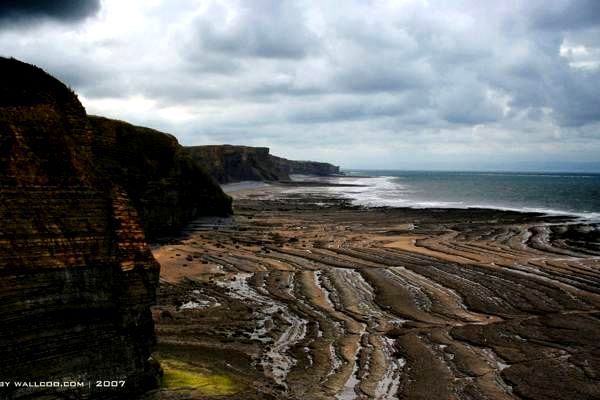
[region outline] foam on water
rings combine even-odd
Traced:
[[[600,192],[599,175],[506,173],[459,173],[453,174],[441,173],[438,177],[434,173],[422,174],[426,179],[433,177],[441,181],[446,178],[450,183],[454,179],[457,185],[467,182],[464,188],[451,186],[451,193],[444,192],[447,187],[440,188],[420,184],[424,179],[413,173],[406,177],[386,175],[365,178],[352,176],[321,178],[301,176],[294,179],[301,180],[323,180],[330,183],[352,185],[356,186],[314,187],[289,189],[293,192],[333,194],[351,200],[353,205],[368,207],[449,208],[477,208],[524,212],[532,212],[558,216],[571,216],[587,221],[600,222],[600,210],[576,209],[580,206],[577,202],[586,196],[590,198]],[[559,196],[552,190],[555,185],[557,193],[566,182],[577,188],[581,187],[577,181],[587,181],[586,192],[574,194],[572,200],[563,194],[563,198],[556,197],[556,207],[541,206],[537,203],[552,203],[552,196]],[[545,192],[536,195],[535,188],[542,181]],[[483,179],[486,186],[477,191],[479,182]],[[501,180],[495,188],[494,179]],[[501,198],[507,192],[506,198]],[[513,185],[511,179],[515,180]]]

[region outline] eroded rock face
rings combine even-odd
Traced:
[[[310,161],[306,161],[288,160],[284,158],[273,156],[271,156],[274,162],[290,174],[314,175],[319,176],[327,176],[340,174],[340,167],[329,163]]]
[[[211,145],[207,146],[194,146],[185,148],[192,158],[197,162],[213,177],[221,183],[235,182],[240,181],[268,181],[289,180],[289,174],[287,170],[273,160],[268,148],[264,147],[234,146],[230,145]]]
[[[132,125],[125,122],[92,116],[89,118],[94,134],[93,152],[101,167],[112,180],[120,183],[126,190],[139,213],[146,234],[149,239],[170,234],[182,227],[187,222],[199,216],[214,215],[224,216],[232,213],[230,198],[224,194],[217,182],[209,175],[187,154],[174,136],[151,129]]]
[[[258,147],[223,145],[211,145],[209,146],[200,146],[184,147],[190,156],[197,162],[213,177],[221,183],[245,181],[284,181],[289,180],[291,174],[298,174],[326,176],[340,173],[339,167],[326,163],[311,161],[294,161],[271,155],[269,149],[265,147]]]
[[[149,308],[155,299],[159,268],[148,248],[138,214],[125,183],[105,175],[93,151],[95,139],[84,109],[73,92],[39,68],[11,59],[0,58],[0,72],[4,79],[0,86],[0,377],[5,381],[79,380],[92,383],[92,388],[64,389],[72,398],[112,398],[127,392],[138,392],[153,385],[157,376],[148,360],[154,340],[153,325]],[[45,389],[3,389],[1,395],[10,398],[25,398],[31,395],[43,396]],[[101,391],[93,387],[96,379],[125,380],[125,388]],[[55,397],[62,389],[53,388],[46,391]]]

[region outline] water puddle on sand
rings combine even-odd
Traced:
[[[375,391],[375,399],[389,399],[396,398],[400,383],[401,373],[406,363],[405,359],[395,357],[395,340],[384,336],[382,340],[384,344],[384,350],[387,366],[386,370]]]
[[[216,298],[202,293],[202,291],[197,289],[193,289],[189,294],[189,300],[184,303],[177,308],[180,310],[188,310],[197,309],[201,310],[213,307],[218,307],[222,305],[216,300]]]
[[[228,297],[244,301],[250,301],[262,307],[254,313],[259,321],[256,329],[251,334],[251,338],[264,344],[272,340],[268,334],[273,328],[275,324],[273,317],[275,315],[282,320],[285,328],[281,334],[277,337],[272,345],[266,347],[266,351],[262,354],[259,363],[271,378],[278,384],[287,389],[286,379],[292,367],[296,364],[297,360],[288,354],[288,350],[295,344],[301,341],[306,335],[307,321],[297,316],[285,305],[260,292],[263,288],[253,288],[248,281],[253,277],[254,273],[237,273],[221,281],[217,281],[217,285],[228,289]]]
[[[290,325],[267,352],[264,355],[261,360],[261,364],[265,367],[270,369],[274,380],[282,386],[287,387],[286,380],[288,374],[291,369],[296,363],[296,359],[288,355],[287,352],[292,345],[302,340],[306,334],[306,321],[299,318],[288,318],[288,316],[283,316]]]
[[[362,343],[362,339],[366,333],[366,324],[361,323],[359,336],[358,343],[356,350],[353,355],[352,360],[353,364],[351,374],[350,374],[341,391],[336,395],[336,399],[341,400],[352,400],[357,398],[357,394],[356,387],[360,384],[360,380],[358,377],[359,367],[358,358],[363,348]]]
[[[360,382],[357,376],[358,370],[358,364],[355,359],[351,375],[345,384],[343,390],[336,395],[336,399],[341,400],[353,400],[357,398],[356,387]]]
[[[249,337],[263,344],[264,349],[257,363],[262,366],[266,376],[270,377],[278,384],[287,389],[287,375],[298,361],[289,354],[290,348],[304,339],[307,334],[307,321],[293,313],[287,305],[273,299],[265,288],[252,286],[253,273],[226,274],[223,280],[215,282],[219,286],[228,289],[227,295],[231,298],[255,304],[259,306],[255,312],[255,319],[259,322]],[[381,337],[382,349],[385,356],[386,368],[375,390],[375,399],[390,399],[395,397],[399,387],[400,377],[405,361],[394,357],[394,340]],[[335,273],[346,283],[352,283],[359,294],[360,307],[365,314],[384,318],[389,316],[377,307],[374,301],[374,293],[372,288],[356,271],[334,269]],[[356,359],[363,348],[359,344],[354,355],[352,370],[342,388],[334,397],[338,400],[353,400],[359,398],[358,388],[361,382],[359,364]],[[316,271],[313,276],[315,286],[324,293],[324,300],[328,307],[335,309],[335,293],[327,288],[333,285],[321,271]],[[340,372],[345,362],[336,350],[335,344],[331,343],[329,347],[331,367],[329,373],[324,377],[323,382],[335,374]],[[332,321],[335,331],[344,335],[343,324],[339,321]],[[361,324],[360,335],[365,334],[368,324]],[[322,310],[318,310],[321,315]]]
[[[332,300],[332,294],[322,283],[326,278],[327,277],[323,276],[322,271],[318,270],[314,272],[314,276],[315,286],[323,292],[326,303],[332,308],[330,309],[335,309],[335,306]],[[328,285],[331,286],[331,284]]]
[[[330,376],[336,373],[343,364],[343,363],[339,356],[338,356],[333,343],[331,343],[329,347],[330,351],[330,361],[331,359],[332,366],[329,372],[325,377],[324,381]]]
[[[192,301],[192,300],[182,304],[179,308],[179,310],[192,309],[205,309],[211,307],[216,307],[220,306],[220,303],[207,300],[202,300]]]

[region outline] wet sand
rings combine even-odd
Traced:
[[[598,227],[567,218],[482,209],[367,209],[350,206],[346,200],[307,192],[293,194],[276,185],[233,192],[236,216],[228,219],[206,219],[193,222],[180,238],[165,241],[153,251],[161,266],[161,283],[158,306],[153,310],[158,340],[158,356],[182,361],[209,374],[224,374],[233,380],[238,393],[209,397],[200,390],[176,389],[160,391],[161,398],[315,399],[600,399],[600,234]]]

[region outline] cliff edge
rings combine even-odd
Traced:
[[[89,119],[94,135],[93,153],[105,173],[124,187],[138,212],[146,234],[149,239],[174,233],[191,220],[200,216],[212,215],[225,216],[232,213],[231,198],[223,193],[218,183],[196,162],[187,153],[174,136],[148,128],[135,126],[125,122],[90,115]]]
[[[274,163],[291,175],[294,174],[309,175],[324,176],[341,175],[340,167],[329,163],[313,161],[306,161],[290,160],[275,156],[271,156]]]
[[[271,155],[269,148],[263,147],[237,146],[233,145],[208,145],[204,146],[198,146],[184,147],[188,154],[212,176],[221,183],[245,181],[284,181],[289,180],[291,174],[297,174],[326,176],[340,174],[339,167],[328,163],[309,161],[295,161]]]
[[[12,59],[0,58],[0,185],[0,377],[6,382],[81,382],[85,387],[18,388],[13,385],[0,388],[0,397],[13,399],[36,398],[124,398],[157,385],[158,367],[149,357],[155,341],[150,306],[154,303],[160,267],[147,247],[145,230],[151,236],[170,232],[192,217],[203,214],[225,214],[231,211],[230,200],[213,180],[184,153],[173,136],[115,121],[88,117],[76,95],[62,83],[37,67]],[[96,388],[96,380],[120,382],[117,388]]]

